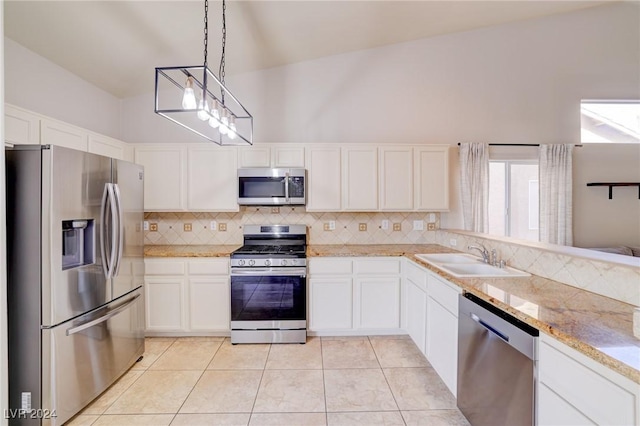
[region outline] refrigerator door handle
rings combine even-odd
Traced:
[[[101,202],[100,224],[100,252],[102,263],[103,271],[106,278],[109,279],[111,275],[109,260],[106,255],[108,251],[107,242],[105,238],[106,236],[106,221],[107,210],[108,206],[107,203],[109,199],[109,183],[106,183],[105,185]]]
[[[117,247],[118,230],[118,223],[117,212],[116,197],[113,184],[107,184],[109,189],[109,200],[111,216],[111,241],[109,267],[110,269],[108,278],[112,278],[114,276],[114,272],[116,264],[117,253],[118,245]]]
[[[136,300],[142,295],[138,294],[123,304],[111,310],[106,314],[100,317],[77,326],[66,330],[66,335],[69,336],[96,325],[106,321],[115,316],[126,309],[136,301]]]
[[[112,184],[116,202],[117,222],[117,230],[118,234],[117,239],[117,254],[114,267],[112,276],[114,277],[118,276],[122,258],[124,245],[124,217],[121,196],[118,185],[116,184]]]

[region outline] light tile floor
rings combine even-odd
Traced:
[[[84,425],[190,425],[281,425],[286,426],[309,425],[431,425],[436,426],[469,425],[456,406],[455,399],[408,336],[372,336],[368,337],[310,337],[306,344],[267,345],[231,345],[229,339],[212,337],[168,338],[147,338],[145,357],[68,424],[73,426]]]

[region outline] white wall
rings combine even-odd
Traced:
[[[6,281],[6,217],[5,194],[5,165],[4,150],[0,150],[0,410],[4,414],[4,409],[8,407],[8,350],[7,321],[7,301],[6,296],[7,292]],[[4,117],[4,72],[0,72],[0,117]],[[3,20],[4,1],[0,0],[0,34],[3,34]],[[0,70],[4,69],[4,47],[0,44]],[[4,121],[0,127],[0,140],[4,140]],[[7,425],[8,421],[3,414],[0,419],[0,425]]]
[[[20,107],[76,125],[102,134],[121,139],[120,100],[59,66],[4,36],[5,62],[4,74],[5,84],[5,101]]]
[[[638,38],[639,14],[638,5],[624,3],[588,9],[577,12],[339,55],[227,78],[228,86],[255,117],[255,142],[336,142],[455,143],[474,140],[515,143],[536,143],[579,142],[579,102],[581,98],[616,98],[639,97],[640,42]],[[174,142],[178,139],[198,141],[164,118],[154,115],[152,94],[123,101],[123,138],[132,142]]]
[[[613,189],[613,200],[608,200],[608,187],[586,187],[588,182],[640,182],[640,145],[630,144],[612,146],[608,144],[586,144],[581,148],[576,148],[573,155],[574,173],[573,211],[574,227],[574,247],[604,247],[622,245],[640,248],[640,204],[638,187],[619,187]]]

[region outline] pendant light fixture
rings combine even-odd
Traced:
[[[208,67],[208,0],[204,0],[204,65],[194,66],[156,67],[155,82],[155,112],[160,115],[212,142],[222,145],[252,145],[253,127],[253,117],[231,92],[225,86],[226,10],[226,1],[222,0],[222,49],[218,77]]]

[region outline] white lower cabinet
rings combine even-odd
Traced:
[[[406,329],[409,335],[423,354],[426,353],[426,335],[427,313],[427,294],[425,290],[417,286],[414,282],[408,281],[406,285],[406,299],[407,321]]]
[[[401,258],[377,258],[310,258],[309,263],[310,302],[309,313],[309,330],[314,333],[329,335],[333,334],[352,335],[383,333],[400,333],[400,286]]]
[[[154,258],[145,260],[146,329],[148,333],[205,334],[217,333],[226,335],[229,331],[230,307],[229,258],[192,259],[176,258]]]
[[[541,332],[539,341],[538,384],[538,425],[587,425],[591,424],[622,425],[640,425],[640,386],[626,378],[545,334]]]

